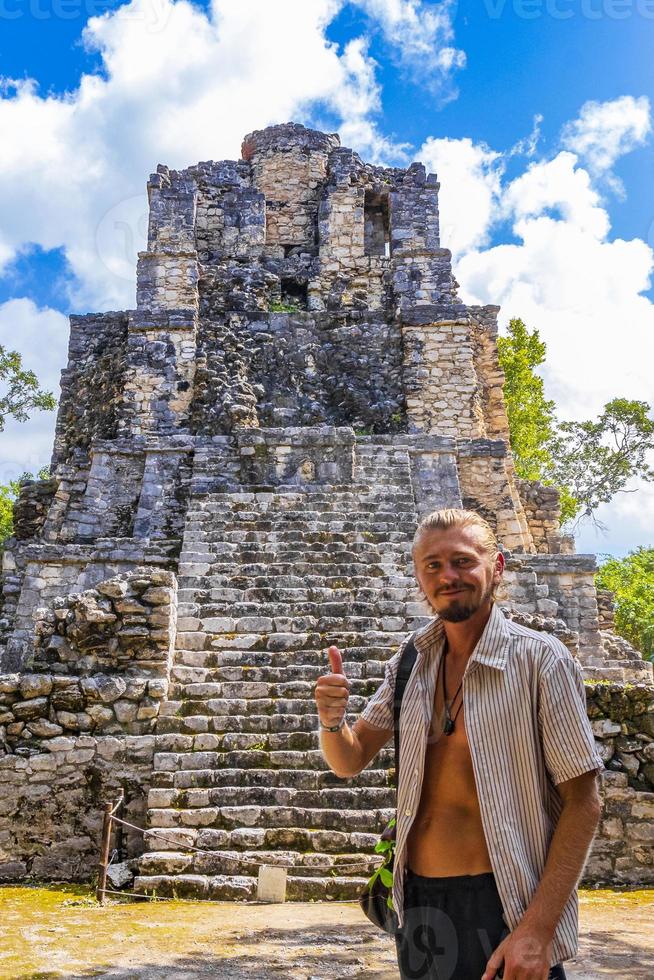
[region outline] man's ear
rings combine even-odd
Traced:
[[[505,567],[505,560],[503,552],[498,552],[496,556],[494,569],[496,574],[502,575]]]

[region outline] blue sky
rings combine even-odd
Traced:
[[[613,394],[654,400],[647,362],[654,352],[651,266],[654,241],[654,145],[650,122],[653,91],[654,0],[460,0],[459,4],[419,0],[214,0],[213,7],[160,0],[136,0],[124,5],[93,0],[0,0],[0,74],[5,80],[0,103],[0,279],[0,341],[20,349],[28,363],[53,387],[66,360],[65,314],[134,304],[131,270],[142,239],[145,181],[159,161],[182,167],[201,159],[238,156],[240,137],[253,128],[290,119],[336,128],[365,158],[401,165],[419,157],[440,174],[444,245],[451,245],[464,299],[503,304],[503,319],[520,314],[541,331],[551,354],[544,377],[564,416],[590,416]],[[599,539],[590,529],[580,536],[579,548],[617,553],[651,541],[654,493],[646,487],[610,506],[600,515],[611,531]],[[41,416],[20,428],[8,426],[0,444],[0,479],[48,462],[53,420]]]

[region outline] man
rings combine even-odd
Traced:
[[[560,962],[576,954],[578,929],[576,888],[601,814],[595,774],[603,768],[587,718],[581,670],[566,648],[553,636],[521,627],[506,619],[493,600],[505,566],[490,525],[472,511],[450,510],[430,513],[419,525],[412,547],[416,580],[437,617],[413,635],[417,658],[402,701],[396,849],[393,897],[401,928],[396,940],[401,978],[440,980],[540,980],[566,977]],[[385,680],[351,729],[344,721],[349,689],[338,648],[329,647],[330,673],[318,679],[315,693],[321,728],[321,747],[329,767],[342,778],[359,774],[393,735],[394,684],[405,642],[386,666]]]

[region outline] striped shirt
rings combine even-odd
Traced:
[[[586,712],[586,703],[581,670],[565,646],[550,634],[537,632],[512,623],[496,605],[465,669],[462,688],[466,729],[486,842],[507,925],[513,931],[523,916],[540,880],[563,801],[554,786],[586,772],[603,769]],[[393,898],[401,926],[403,922],[403,892],[407,838],[420,801],[428,733],[433,709],[435,683],[444,646],[444,625],[438,616],[413,635],[418,657],[405,691],[400,718],[400,757]],[[371,726],[392,730],[395,677],[406,640],[387,664],[383,682],[360,716]],[[576,955],[578,936],[578,900],[575,888],[563,911],[554,936],[552,965]]]

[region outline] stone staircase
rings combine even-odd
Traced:
[[[158,751],[149,799],[148,827],[168,840],[150,838],[134,888],[141,893],[227,899],[255,897],[260,864],[287,866],[287,897],[292,900],[353,898],[377,864],[372,848],[393,811],[392,747],[383,750],[370,768],[354,780],[339,779],[327,769],[320,752],[313,690],[317,677],[328,669],[326,647],[336,643],[344,652],[345,672],[352,682],[349,712],[354,717],[382,680],[384,660],[418,621],[410,568],[410,545],[416,522],[408,452],[367,438],[357,440],[354,483],[329,487],[313,486],[241,487],[237,493],[226,489],[219,460],[206,453],[197,457],[180,566],[178,635],[172,686],[158,723]]]

